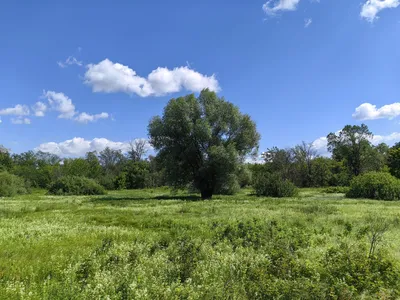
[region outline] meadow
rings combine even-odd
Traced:
[[[320,189],[302,189],[298,197],[278,199],[252,196],[250,190],[243,190],[235,196],[214,196],[213,200],[202,201],[195,195],[160,188],[144,190],[116,191],[102,196],[50,196],[39,190],[30,195],[23,195],[11,198],[0,198],[0,299],[358,299],[395,299],[400,297],[400,202],[346,199],[341,193],[325,193]]]

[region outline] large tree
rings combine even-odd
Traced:
[[[340,161],[345,161],[352,175],[356,176],[360,174],[367,159],[371,146],[370,140],[371,140],[373,136],[366,125],[362,124],[361,126],[353,125],[355,126],[347,125],[338,133],[331,133],[327,136],[328,146],[328,151],[332,152],[333,159]]]
[[[224,98],[220,98],[213,92],[206,89],[201,92],[198,98],[192,95],[170,100],[165,109],[162,117],[158,116],[152,119],[148,128],[151,143],[158,152],[158,157],[165,167],[166,176],[169,183],[175,186],[184,186],[188,184],[193,184],[195,188],[199,189],[204,200],[212,197],[213,193],[226,183],[226,179],[235,176],[235,172],[240,162],[246,155],[257,152],[260,136],[256,130],[256,126],[249,115],[240,113],[238,107],[228,102]]]
[[[396,143],[393,147],[390,148],[388,156],[388,166],[391,174],[396,177],[399,178],[400,178],[400,143]]]

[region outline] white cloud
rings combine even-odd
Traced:
[[[69,97],[62,93],[58,93],[53,91],[44,91],[43,93],[43,97],[47,99],[52,109],[60,113],[59,118],[70,119],[74,117],[76,113],[75,108],[75,106],[72,102],[72,101]]]
[[[400,132],[395,132],[385,136],[379,135],[374,135],[374,136],[371,141],[372,143],[372,144],[376,145],[382,143],[386,143],[390,145],[391,145],[399,141],[400,141]]]
[[[64,62],[58,61],[57,63],[59,67],[64,68],[68,67],[70,65],[76,65],[81,66],[83,65],[82,61],[78,61],[75,57],[71,56],[69,56]]]
[[[31,122],[29,118],[19,117],[17,118],[11,118],[11,123],[13,124],[20,125],[24,124],[27,125],[31,124]]]
[[[313,148],[317,151],[319,155],[327,157],[331,155],[330,154],[327,149],[327,138],[325,137],[321,137],[317,139],[311,144],[313,144]]]
[[[87,152],[91,151],[95,151],[99,152],[103,150],[108,147],[114,150],[120,150],[124,152],[128,151],[130,146],[128,142],[116,142],[103,138],[96,138],[92,140],[86,140],[82,138],[77,137],[60,143],[51,142],[42,144],[34,150],[41,151],[51,153],[58,155],[62,157],[80,156],[84,156]]]
[[[36,117],[44,117],[47,109],[47,107],[45,103],[39,101],[32,107],[32,111],[33,110]]]
[[[377,109],[376,105],[375,105],[368,103],[364,103],[357,107],[355,111],[352,115],[352,117],[358,120],[372,120],[379,119],[383,118],[392,119],[400,115],[400,103],[397,103],[399,102],[391,104],[382,106],[382,107]]]
[[[215,91],[221,90],[215,75],[206,76],[193,70],[186,66],[177,68],[170,70],[167,68],[158,68],[150,73],[147,78],[142,77],[137,75],[136,72],[127,66],[118,63],[114,63],[107,58],[97,64],[88,64],[84,78],[86,84],[92,87],[93,92],[103,92],[108,93],[121,92],[129,94],[136,94],[141,97],[156,96],[161,96],[170,93],[178,92],[184,89],[193,92],[199,92],[205,88]]]
[[[293,11],[297,9],[297,5],[299,4],[300,0],[269,0],[262,7],[264,11],[267,15],[272,16],[276,15],[278,12],[283,11]]]
[[[101,114],[96,114],[92,115],[85,112],[80,113],[75,110],[75,106],[70,98],[66,95],[64,93],[60,93],[52,91],[43,91],[43,98],[47,99],[52,109],[60,113],[59,118],[72,119],[77,122],[86,124],[90,122],[94,122],[100,119],[105,119],[109,118],[109,114],[105,112],[99,113]]]
[[[308,28],[312,23],[312,19],[310,18],[308,18],[304,20],[304,28]]]
[[[84,123],[85,124],[91,122],[95,122],[100,119],[105,119],[109,118],[109,114],[104,112],[99,114],[91,115],[84,112],[84,113],[79,114],[74,120],[80,123]]]
[[[360,14],[360,16],[370,22],[373,22],[374,20],[379,18],[377,15],[381,10],[389,8],[395,8],[399,6],[400,5],[400,1],[398,0],[367,0],[362,7]]]
[[[29,107],[25,105],[19,105],[19,104],[14,107],[4,109],[0,110],[0,115],[9,115],[22,116],[29,115],[30,113]]]

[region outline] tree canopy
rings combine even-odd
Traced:
[[[256,125],[247,114],[242,114],[237,107],[223,98],[219,98],[215,93],[208,90],[203,90],[197,99],[194,94],[170,100],[165,109],[162,117],[157,116],[152,119],[148,128],[151,143],[158,152],[159,156],[165,165],[165,170],[168,181],[175,186],[184,186],[188,184],[193,184],[195,188],[199,189],[203,199],[211,198],[213,194],[223,184],[225,179],[233,176],[239,163],[247,155],[257,151],[260,136],[256,129]]]
[[[355,125],[347,125],[338,133],[331,133],[327,136],[328,144],[328,149],[332,154],[333,159],[339,161],[344,160],[348,166],[352,174],[356,176],[361,173],[363,162],[366,158],[366,155],[371,146],[370,140],[373,136],[366,125],[362,124],[361,126]]]

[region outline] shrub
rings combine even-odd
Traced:
[[[3,197],[9,197],[14,196],[20,194],[24,194],[28,193],[28,189],[26,183],[22,178],[4,171],[5,172],[0,172],[0,196]]]
[[[115,181],[116,177],[111,174],[105,174],[101,176],[98,179],[99,184],[107,190],[114,190],[115,188]]]
[[[237,172],[237,176],[238,182],[241,188],[243,188],[251,185],[252,178],[252,174],[248,166],[246,165],[242,165],[238,168]]]
[[[219,180],[215,189],[215,194],[224,195],[233,195],[237,193],[240,189],[240,184],[239,186],[238,180],[235,174],[229,174],[224,177],[225,178]]]
[[[351,182],[349,191],[346,194],[347,197],[352,198],[365,198],[383,200],[400,200],[400,180],[399,180],[388,173],[380,172],[370,172],[358,176],[354,178]]]
[[[58,195],[102,195],[106,193],[104,188],[92,179],[87,178],[83,177],[73,176],[66,176],[62,177],[51,184],[49,190],[49,194]]]
[[[114,187],[117,191],[118,190],[126,189],[127,184],[126,179],[127,176],[126,172],[122,172],[117,176],[115,177],[114,182]]]
[[[323,190],[324,193],[332,193],[330,194],[337,193],[347,193],[349,191],[349,187],[339,186],[335,186],[333,187],[329,187]]]
[[[257,196],[282,197],[292,197],[297,195],[298,191],[296,187],[293,183],[288,180],[282,179],[279,174],[273,174],[266,172],[264,172],[257,175],[254,181],[253,186],[255,192]]]

